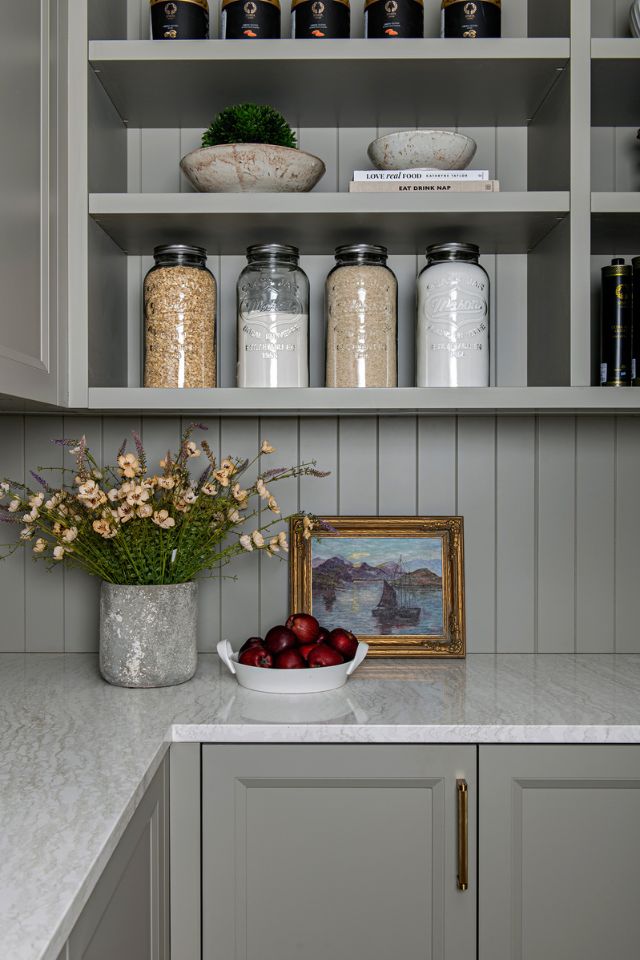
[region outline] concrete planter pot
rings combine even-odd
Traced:
[[[265,144],[222,144],[196,149],[181,159],[180,167],[198,192],[241,192],[245,193],[268,192],[309,192],[325,173],[325,165],[321,159],[298,149]]]
[[[197,583],[191,582],[186,584],[149,586],[102,584],[100,600],[100,671],[104,679],[111,684],[127,687],[161,687],[184,683],[194,675],[197,664]]]

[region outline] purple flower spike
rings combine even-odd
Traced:
[[[45,479],[40,475],[34,471],[30,469],[30,474],[36,481],[48,493],[52,492],[52,489]]]

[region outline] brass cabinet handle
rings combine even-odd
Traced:
[[[458,834],[458,865],[457,886],[460,891],[468,891],[468,785],[465,779],[457,779],[456,783],[457,791],[457,812]]]

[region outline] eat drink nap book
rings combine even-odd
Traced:
[[[481,181],[471,182],[458,181],[414,183],[398,182],[356,182],[352,181],[349,185],[349,192],[376,193],[381,192],[391,192],[395,193],[404,192],[418,193],[433,192],[499,192],[500,188],[499,181]]]

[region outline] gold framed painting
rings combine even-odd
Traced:
[[[294,517],[291,522],[290,597],[291,612],[311,612],[326,628],[344,626],[370,645],[369,657],[412,657],[463,658],[466,652],[465,629],[463,519],[459,517],[334,517],[318,518],[311,531],[306,531],[303,517]]]

